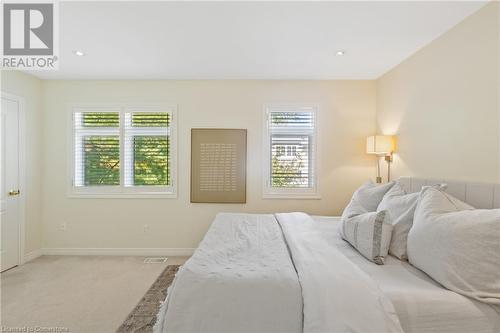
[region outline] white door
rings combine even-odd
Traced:
[[[0,248],[1,253],[0,266],[0,271],[4,271],[13,267],[19,264],[19,241],[20,209],[19,173],[19,101],[2,96],[0,124],[0,214],[1,233]]]

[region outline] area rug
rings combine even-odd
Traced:
[[[165,300],[168,288],[171,284],[180,265],[168,265],[165,269],[142,298],[136,306],[127,317],[121,326],[118,328],[117,333],[131,333],[129,332],[140,333],[151,332],[156,321],[156,316],[163,301]]]

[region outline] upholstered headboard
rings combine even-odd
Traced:
[[[500,184],[479,183],[455,181],[409,177],[402,177],[398,180],[408,193],[417,192],[425,185],[443,184],[447,184],[446,192],[476,208],[487,209],[496,208],[500,208]]]

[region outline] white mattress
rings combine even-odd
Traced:
[[[370,262],[363,257],[352,247],[340,237],[338,230],[340,217],[325,217],[315,216],[314,220],[319,223],[317,227],[323,229],[325,236],[333,240],[333,244],[357,266],[373,278],[383,292],[392,301],[400,320],[402,327],[406,333],[445,332],[500,332],[500,309],[471,299],[448,290],[444,288],[424,273],[406,262],[401,261],[389,255],[385,265],[380,266]]]

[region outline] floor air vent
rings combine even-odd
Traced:
[[[161,257],[157,258],[145,258],[144,263],[147,264],[155,264],[166,263],[168,258],[164,257]]]

